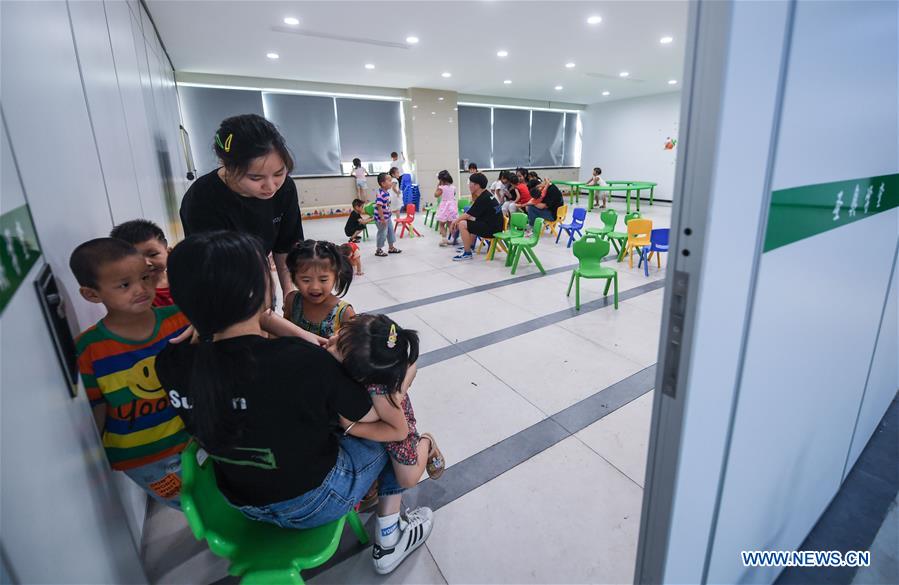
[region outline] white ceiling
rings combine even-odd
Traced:
[[[421,87],[455,91],[460,93],[585,104],[671,91],[680,87],[667,84],[670,79],[682,80],[687,14],[686,1],[636,1],[604,2],[538,1],[521,2],[481,1],[346,1],[308,2],[149,0],[147,4],[177,71],[401,88]],[[291,28],[282,22],[288,15],[300,19],[300,25]],[[409,34],[421,38],[413,47],[404,42]],[[588,25],[588,16],[602,16],[600,25]],[[675,41],[664,46],[659,39],[671,35]],[[266,58],[269,51],[280,54],[278,61]],[[497,57],[498,50],[509,51],[508,58]],[[618,77],[621,70],[630,72],[628,80]],[[374,71],[363,68],[366,62],[376,65]],[[441,78],[441,72],[451,72],[452,78]],[[566,69],[566,62],[575,62],[575,68]]]

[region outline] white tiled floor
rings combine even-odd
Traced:
[[[310,580],[315,583],[620,583],[632,581],[652,398],[649,392],[574,435],[564,439],[437,510],[431,539],[393,574],[379,578],[371,568],[368,550],[356,555]],[[421,368],[411,394],[420,430],[434,433],[451,467],[656,362],[663,293],[662,288],[622,301],[618,311],[610,306],[514,330],[511,337]],[[418,226],[425,237],[397,242],[404,253],[378,259],[372,239],[361,244],[365,276],[355,279],[346,298],[361,313],[447,293],[459,293],[452,298],[390,313],[401,325],[419,330],[424,353],[575,307],[574,292],[566,298],[570,269],[466,295],[472,285],[490,285],[511,279],[503,253],[489,263],[483,254],[465,263],[452,263],[453,248],[439,248],[436,231]],[[224,577],[226,564],[193,540],[178,514],[164,509],[149,520],[145,557],[156,583],[208,583]],[[546,270],[576,264],[570,249],[545,237],[535,250]],[[666,270],[650,266],[650,276],[610,259],[608,265],[618,269],[620,293],[663,278]],[[304,221],[306,237],[342,241],[343,219]],[[642,212],[660,228],[670,225],[669,205],[644,206]],[[582,280],[581,304],[601,298],[604,281]],[[539,274],[537,268],[524,262],[516,276]],[[600,225],[599,213],[590,213],[586,225]],[[171,551],[176,547],[182,552],[173,561]],[[623,202],[613,203],[623,217]]]

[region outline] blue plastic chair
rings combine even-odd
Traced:
[[[572,221],[571,223],[559,225],[560,230],[557,234],[556,242],[557,244],[563,230],[568,233],[569,237],[566,247],[570,248],[575,240],[575,233],[582,237],[583,237],[582,229],[584,226],[587,212],[585,208],[578,208],[573,209]]]
[[[668,252],[669,248],[669,240],[670,228],[661,228],[659,229],[653,229],[650,236],[651,242],[650,246],[645,246],[641,248],[641,254],[640,263],[643,263],[645,277],[648,277],[648,265],[653,253],[657,254],[658,267],[661,268],[661,263],[660,252]]]

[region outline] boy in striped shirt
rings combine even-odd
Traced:
[[[123,472],[159,501],[180,509],[180,454],[189,438],[181,421],[158,380],[155,368],[155,358],[169,340],[183,332],[190,323],[175,305],[154,309],[155,281],[151,268],[133,245],[115,238],[98,238],[77,246],[70,259],[70,267],[80,286],[79,292],[87,301],[105,305],[107,315],[81,334],[76,341],[79,370],[112,468]]]
[[[388,254],[397,254],[401,252],[395,245],[396,238],[393,224],[391,220],[390,197],[390,191],[392,184],[392,177],[387,173],[382,172],[377,177],[378,183],[380,188],[375,203],[375,220],[377,227],[377,249],[375,255],[382,257]],[[388,251],[384,252],[383,247],[386,239],[389,246]]]

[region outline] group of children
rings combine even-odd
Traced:
[[[378,178],[379,189],[374,208],[374,216],[364,214],[365,199],[363,194],[365,172],[359,159],[354,159],[354,174],[357,178],[357,190],[361,197],[352,202],[353,209],[346,223],[345,233],[353,247],[352,255],[359,266],[357,274],[361,274],[361,262],[356,244],[360,241],[365,225],[374,221],[378,230],[376,257],[401,252],[394,245],[396,240],[391,215],[395,208],[395,201],[401,200],[398,187],[398,167],[392,167],[390,173],[379,173]],[[507,217],[516,212],[532,212],[529,216],[553,215],[560,204],[556,196],[549,213],[528,207],[543,202],[551,183],[548,179],[542,179],[536,171],[520,167],[514,170],[502,170],[488,189],[500,206],[503,215]],[[437,202],[436,219],[440,236],[439,246],[459,246],[459,231],[451,228],[459,216],[459,196],[451,174],[448,170],[441,170],[437,176],[437,186],[433,196]],[[601,168],[595,167],[586,185],[606,185]],[[595,192],[592,196],[596,198],[595,203],[602,208],[606,207],[607,196],[605,192]],[[468,167],[469,177],[479,173],[476,163],[470,163]],[[386,253],[383,249],[385,240],[390,245]],[[396,162],[397,152],[390,155]]]
[[[166,265],[170,248],[161,229],[148,220],[133,220],[114,227],[109,237],[93,239],[78,246],[71,255],[70,267],[80,287],[79,292],[87,301],[104,305],[107,314],[77,338],[78,366],[111,467],[124,472],[159,502],[180,508],[180,455],[190,438],[172,403],[178,398],[161,385],[155,366],[156,357],[168,343],[187,343],[192,329],[169,290]],[[392,380],[372,356],[382,354],[381,344],[391,349],[398,331],[408,343],[401,359],[413,366],[418,354],[417,336],[384,316],[356,315],[351,305],[342,299],[351,285],[354,273],[352,249],[324,241],[300,241],[286,258],[295,290],[285,296],[284,317],[299,327],[329,341],[333,355],[342,356],[352,377],[368,389],[375,409],[386,424],[404,417],[409,430],[405,440],[387,444],[397,476],[405,488],[415,485],[425,469],[432,478],[441,476],[445,462],[432,437],[418,434],[410,400],[401,387],[402,379]],[[385,328],[391,332],[386,340],[371,332]],[[376,319],[383,327],[373,329],[371,321]],[[279,334],[273,325],[267,333]]]

